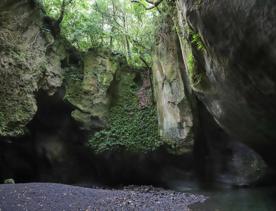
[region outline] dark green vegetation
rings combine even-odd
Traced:
[[[139,89],[133,80],[134,80],[135,73],[123,72],[117,75],[116,79],[118,82],[117,87],[114,87],[116,91],[109,114],[108,120],[109,124],[108,128],[96,133],[90,140],[89,144],[96,152],[100,152],[121,149],[125,149],[132,152],[145,152],[152,151],[158,148],[161,144],[158,132],[157,115],[156,110],[152,104],[148,105],[143,108],[139,106],[139,100],[137,96]],[[146,95],[150,95],[152,93],[145,93]]]
[[[131,69],[134,67],[140,67],[141,71],[146,68],[149,69],[152,63],[151,55],[154,44],[154,38],[155,34],[158,29],[158,19],[161,15],[156,8],[152,7],[150,12],[144,9],[148,2],[132,2],[128,0],[99,0],[95,1],[83,0],[43,0],[38,1],[48,16],[52,18],[55,23],[59,25],[61,35],[67,39],[78,51],[86,52],[90,49],[94,49],[95,52],[101,52],[101,49],[106,49],[104,55],[98,55],[96,53],[91,57],[84,59],[84,71],[79,71],[75,69],[69,69],[65,71],[65,78],[66,92],[65,99],[78,108],[78,109],[72,112],[73,118],[82,123],[84,128],[91,128],[91,121],[88,119],[97,116],[105,123],[105,129],[98,131],[88,131],[91,137],[88,144],[96,153],[121,149],[134,152],[144,152],[156,150],[161,144],[158,132],[158,126],[156,109],[152,102],[143,108],[139,104],[138,93],[140,88],[138,84],[134,82],[134,74]],[[100,57],[111,52],[124,55],[127,59],[127,64],[123,64],[124,58],[122,57],[120,64],[111,57],[107,59],[110,65],[105,65],[106,60],[101,61]],[[108,96],[108,89],[113,89],[116,88],[116,92],[112,96]],[[122,73],[123,65],[127,65],[128,70]],[[150,96],[151,91],[148,90]]]

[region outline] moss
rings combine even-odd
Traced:
[[[200,61],[203,56],[207,53],[205,44],[203,42],[199,34],[192,29],[188,26],[184,26],[181,29],[178,25],[177,29],[177,31],[181,45],[182,50],[186,56],[185,61],[188,75],[191,86],[195,91],[200,92],[206,91],[210,89],[207,76],[203,65],[199,65],[198,61]]]
[[[191,52],[188,56],[187,61],[188,66],[189,80],[190,80],[193,87],[198,87],[199,84],[201,84],[204,76],[204,73],[198,70],[197,67],[196,61],[192,53]]]
[[[196,33],[192,31],[191,30],[192,44],[194,44],[196,46],[197,50],[202,51],[206,49],[206,48],[199,34],[200,33]]]
[[[194,57],[192,53],[190,53],[187,58],[188,70],[190,78],[192,78],[195,73],[195,61]]]
[[[89,141],[89,145],[95,152],[99,153],[112,150],[124,149],[133,152],[145,152],[157,149],[161,144],[158,133],[158,127],[156,109],[153,107],[139,108],[137,94],[137,86],[134,82],[134,74],[130,73],[121,73],[117,79],[119,83],[116,91],[117,95],[114,103],[110,110],[108,120],[110,126],[106,129],[96,133]]]
[[[25,2],[21,4],[16,4],[12,7],[6,8],[8,9],[3,16],[0,16],[0,21],[5,27],[0,28],[0,43],[0,99],[1,97],[0,106],[0,136],[16,136],[23,135],[26,130],[25,126],[32,120],[37,110],[35,95],[40,89],[46,90],[49,94],[53,94],[57,87],[61,86],[62,80],[62,74],[60,66],[60,58],[49,45],[44,37],[40,27],[42,23],[39,12],[30,8],[29,3]],[[22,13],[16,13],[19,7]]]
[[[15,183],[14,179],[10,178],[9,179],[5,179],[4,182],[4,184],[15,184]]]
[[[65,99],[75,106],[77,111],[72,113],[72,117],[77,121],[81,123],[88,129],[89,123],[93,127],[91,122],[88,121],[90,118],[97,117],[103,121],[106,117],[108,113],[109,103],[110,100],[107,92],[111,84],[114,79],[114,75],[118,69],[118,61],[108,52],[97,50],[99,51],[94,51],[90,50],[85,56],[84,59],[84,64],[83,69],[76,69],[72,68],[67,70],[65,76],[66,92]],[[84,114],[80,114],[81,111]]]

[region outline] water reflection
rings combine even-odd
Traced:
[[[190,207],[193,211],[276,211],[276,187],[272,188],[259,188],[237,189],[220,190],[214,191],[200,191],[200,193],[208,196],[210,198],[204,203],[200,204],[196,204]]]

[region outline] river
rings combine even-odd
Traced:
[[[232,189],[201,191],[196,191],[199,193],[209,197],[205,202],[200,204],[196,204],[191,207],[193,211],[276,211],[276,187],[261,187],[259,188],[252,188]]]

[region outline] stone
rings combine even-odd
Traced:
[[[29,1],[25,0],[21,1],[1,1],[0,20],[1,25],[0,34],[0,98],[0,136],[18,136],[23,135],[26,131],[26,126],[28,122],[32,120],[37,110],[35,95],[40,89],[45,90],[50,95],[54,94],[57,88],[61,86],[63,78],[60,62],[62,54],[56,52],[52,47],[56,45],[55,43],[49,43],[45,38],[46,35],[51,37],[51,34],[43,29],[43,24],[41,16],[38,9],[31,5]]]
[[[5,179],[4,182],[4,184],[15,184],[15,183],[14,179],[10,178],[9,179]]]
[[[195,71],[201,75],[199,87],[192,87],[197,96],[205,105],[221,128],[228,134],[235,138],[235,140],[242,142],[254,148],[268,162],[275,166],[276,129],[274,128],[276,123],[276,93],[275,84],[276,80],[275,69],[276,68],[275,57],[276,40],[275,13],[276,4],[274,0],[259,1],[253,0],[235,1],[221,0],[205,1],[177,0],[179,33],[184,58],[185,66],[189,68],[189,57],[187,52],[191,52],[197,66]],[[196,44],[199,40],[204,47],[199,50]],[[197,35],[198,41],[193,41],[193,35]]]
[[[163,35],[159,37],[158,45],[155,48],[153,59],[153,78],[154,90],[157,107],[160,136],[171,148],[171,153],[180,154],[191,153],[193,149],[194,138],[196,126],[195,120],[193,114],[193,97],[189,90],[190,89],[183,74],[184,66],[180,52],[180,47],[178,42],[176,33],[170,28],[173,24],[171,20],[168,17],[165,22],[163,22],[159,33]]]
[[[69,71],[66,75],[66,90],[65,99],[71,103],[76,109],[73,111],[72,116],[76,121],[82,124],[83,129],[89,130],[98,128],[99,129],[103,129],[106,125],[106,118],[108,114],[110,102],[110,97],[108,91],[114,79],[116,73],[120,67],[119,56],[113,56],[109,50],[105,49],[97,50],[91,50],[84,56],[83,63],[83,69],[79,70],[79,69]]]

